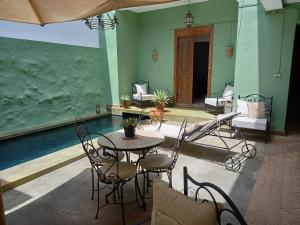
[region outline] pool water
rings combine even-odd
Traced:
[[[46,155],[80,143],[80,142],[75,132],[74,124],[61,127],[47,130],[40,132],[26,135],[6,140],[0,142],[0,171],[14,166],[37,158]],[[95,119],[87,120],[86,123],[88,127],[91,132],[98,132],[103,134],[117,130],[121,128],[122,121],[122,117],[118,116],[107,116],[98,118]]]

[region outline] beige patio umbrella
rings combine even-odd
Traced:
[[[93,16],[113,10],[123,8],[139,6],[158,4],[175,1],[177,0],[0,0],[0,20],[4,20],[11,21],[27,23],[44,25],[44,24],[61,22],[77,20],[82,19]]]

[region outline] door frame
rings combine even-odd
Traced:
[[[177,66],[178,59],[177,61],[178,53],[178,38],[185,37],[194,37],[198,35],[203,35],[208,34],[210,35],[209,40],[209,51],[208,68],[208,72],[207,91],[207,95],[211,95],[211,87],[212,67],[211,65],[212,61],[212,51],[213,43],[212,45],[213,39],[213,27],[212,25],[208,25],[206,26],[202,26],[190,28],[184,28],[176,29],[174,33],[174,101],[177,105],[178,93],[177,76],[178,78],[177,71]]]

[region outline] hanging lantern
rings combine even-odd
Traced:
[[[193,23],[193,18],[192,14],[190,10],[189,9],[185,17],[184,18],[184,23],[185,23],[187,27],[191,27]]]
[[[102,14],[92,17],[84,19],[85,21],[85,25],[90,29],[106,30],[111,29],[113,30],[119,24],[118,20],[116,16],[111,17],[109,13],[106,13],[106,17]]]

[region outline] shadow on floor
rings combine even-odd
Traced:
[[[38,225],[42,224],[69,225],[85,225],[90,224],[117,225],[121,224],[121,210],[120,206],[112,205],[105,207],[100,211],[98,219],[95,219],[95,215],[97,207],[97,199],[91,200],[91,174],[88,168],[72,179],[50,192],[29,204],[7,215],[6,216],[7,224],[12,225],[18,225],[22,220],[22,225]],[[152,207],[151,202],[148,201],[148,211],[145,212],[137,206],[136,202],[126,205],[125,211],[127,224],[132,224],[150,215],[150,211]],[[127,201],[131,201],[135,198],[134,186],[134,180],[125,185],[124,197]],[[109,188],[100,192],[101,203],[105,203],[104,198],[105,194],[109,192]]]

